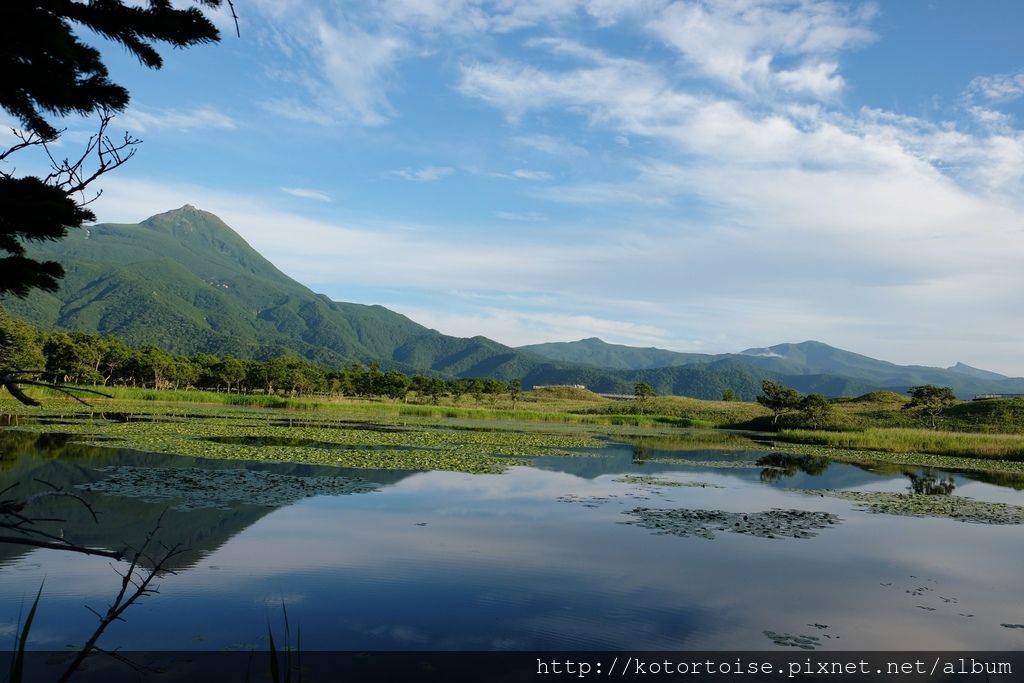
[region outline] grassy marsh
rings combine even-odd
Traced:
[[[665,463],[673,451],[705,450],[741,453],[768,449],[818,456],[853,463],[887,463],[1024,475],[1024,400],[965,402],[948,410],[945,421],[965,429],[937,431],[913,426],[917,418],[903,409],[907,398],[887,391],[834,402],[833,423],[827,430],[784,429],[777,433],[722,430],[727,425],[761,426],[768,412],[758,404],[665,397],[650,400],[641,416],[632,401],[610,401],[585,391],[563,392],[548,390],[524,393],[515,406],[505,397],[443,399],[437,404],[383,400],[294,398],[195,391],[159,391],[115,387],[110,398],[90,398],[90,408],[43,389],[37,394],[46,399],[42,408],[31,408],[0,397],[0,411],[8,425],[32,431],[69,433],[80,443],[204,457],[310,463],[385,469],[442,469],[472,472],[497,472],[535,456],[572,454],[599,447],[609,438],[625,442]],[[731,462],[731,466],[757,466],[752,462]]]
[[[800,430],[782,430],[777,438],[791,442],[821,445],[835,448],[885,451],[892,453],[926,453],[940,455],[960,456],[966,454],[979,458],[1024,460],[1024,435],[954,432],[904,428],[868,428],[861,431],[847,431],[843,432]]]

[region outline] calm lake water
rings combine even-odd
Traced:
[[[705,461],[750,462],[767,453],[644,449],[615,443],[584,457],[547,457],[496,475],[356,470],[204,460],[73,445],[62,437],[0,431],[0,489],[19,481],[21,491],[39,490],[35,478],[82,491],[102,517],[98,526],[72,501],[48,501],[43,511],[68,520],[56,525],[70,540],[111,547],[140,542],[165,508],[163,542],[188,546],[155,594],[135,606],[102,639],[106,648],[182,650],[265,649],[267,624],[280,628],[282,603],[301,630],[303,650],[417,650],[774,649],[778,646],[766,632],[816,637],[821,649],[1020,650],[1024,642],[1024,625],[1024,525],[995,525],[867,513],[848,501],[813,494],[823,488],[905,492],[920,470],[891,468],[885,473],[837,463],[815,468],[714,467]],[[12,641],[19,615],[46,579],[30,647],[55,651],[84,641],[96,623],[87,606],[103,611],[120,584],[107,559],[0,545],[0,638]],[[635,508],[704,510],[751,514],[776,509],[829,513],[839,518],[798,538],[713,531],[684,537],[638,526]],[[933,472],[939,482],[951,477],[956,496],[1024,505],[1023,481]],[[657,462],[663,458],[687,458],[703,465]],[[623,475],[653,475],[654,482]]]

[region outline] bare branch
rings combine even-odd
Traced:
[[[236,12],[234,7],[233,0],[227,0],[228,5],[231,11],[232,18],[234,22],[236,30],[236,35],[240,38],[239,18]]]
[[[167,569],[166,564],[174,557],[184,551],[177,545],[166,548],[164,553],[153,565],[149,571],[136,574],[141,558],[149,559],[146,550],[153,542],[161,526],[163,515],[162,513],[156,524],[139,548],[134,552],[127,570],[120,574],[122,578],[120,590],[104,615],[100,619],[100,623],[59,679],[61,683],[68,679],[91,652],[105,652],[95,645],[107,628],[116,621],[124,621],[122,614],[143,596],[159,593],[159,587],[151,583],[157,578],[166,574],[176,574],[171,570]],[[132,586],[134,590],[129,593],[128,586]]]
[[[8,156],[28,147],[43,145],[48,141],[36,132],[26,132],[19,129],[11,128],[11,133],[20,141],[0,154],[0,162],[6,160]],[[61,130],[58,135],[63,132]]]
[[[120,552],[95,549],[68,543],[61,543],[39,540],[23,537],[0,536],[0,544],[5,543],[58,550],[62,550],[76,552],[81,554],[101,556],[111,558],[116,560],[120,560],[124,557]]]
[[[102,175],[121,166],[133,157],[141,140],[125,132],[123,138],[115,143],[107,134],[107,130],[115,115],[108,109],[100,114],[97,132],[89,137],[81,154],[75,159],[64,158],[59,160],[55,157],[48,143],[53,140],[42,140],[32,143],[42,146],[50,162],[51,170],[42,180],[47,184],[59,188],[68,195],[83,194],[89,185]],[[83,206],[94,201],[100,195],[87,199],[83,196],[79,204]],[[91,158],[96,165],[91,171],[87,170]]]
[[[58,488],[56,490],[40,492],[28,497],[25,501],[27,506],[37,499],[55,497],[64,497],[76,500],[83,505],[92,517],[94,522],[99,522],[96,512],[88,501],[78,494]],[[47,483],[37,479],[35,480],[43,483]],[[55,519],[50,521],[64,521]]]

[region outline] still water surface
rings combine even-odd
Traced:
[[[96,526],[74,504],[56,503],[68,539],[111,547],[141,540],[165,508],[163,541],[188,546],[156,594],[135,605],[103,638],[104,646],[131,649],[264,649],[268,623],[279,628],[283,603],[307,650],[773,649],[779,646],[766,632],[816,637],[820,649],[1018,650],[1024,647],[1024,625],[1024,525],[992,525],[864,512],[848,501],[816,495],[815,490],[829,488],[904,492],[916,468],[879,472],[844,464],[776,470],[659,463],[658,457],[750,462],[767,453],[644,449],[641,461],[634,446],[613,443],[588,457],[547,457],[498,475],[354,470],[217,461],[70,445],[60,438],[0,432],[3,460],[0,489],[18,480],[29,491],[35,478],[80,489],[102,515]],[[19,614],[46,579],[30,647],[51,650],[82,643],[96,623],[86,604],[103,612],[120,583],[107,560],[54,551],[0,546],[0,638],[12,640]],[[839,518],[806,538],[766,537],[718,531],[712,537],[666,535],[630,523],[635,507],[756,513],[777,509],[831,513]],[[1023,505],[1022,482],[1006,479],[990,484],[969,475],[933,472],[938,481],[952,480],[956,496]],[[325,496],[309,477],[359,477],[359,487],[334,486]],[[219,494],[190,495],[187,490],[197,479],[220,486]],[[653,483],[622,475],[655,475]]]

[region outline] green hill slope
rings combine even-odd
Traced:
[[[326,365],[376,362],[405,371],[522,380],[524,387],[543,384],[581,384],[600,392],[631,393],[635,382],[648,382],[660,393],[718,399],[727,388],[743,399],[754,399],[764,378],[778,380],[805,392],[818,391],[831,395],[857,395],[881,388],[902,391],[914,384],[932,383],[952,386],[961,397],[979,393],[1024,393],[1024,382],[960,365],[947,369],[895,365],[813,342],[781,345],[734,354],[706,355],[607,344],[595,338],[570,343],[542,344],[514,349],[483,337],[459,338],[438,333],[384,307],[335,302],[286,276],[215,215],[187,205],[134,224],[101,224],[72,232],[62,241],[31,246],[37,257],[62,263],[67,273],[57,293],[36,292],[24,300],[8,298],[1,303],[13,314],[41,326],[117,336],[133,344],[151,343],[178,354],[205,352],[260,358],[292,353]]]
[[[290,352],[326,364],[379,361],[408,370],[511,377],[531,363],[520,353],[484,338],[463,339],[440,334],[383,307],[333,302],[284,275],[214,215],[187,205],[134,225],[102,224],[71,233],[64,241],[34,247],[34,251],[64,264],[67,274],[56,294],[37,292],[25,300],[8,299],[3,303],[13,314],[43,326],[114,335],[134,344],[153,343],[175,353],[188,354],[200,351],[263,358]]]

